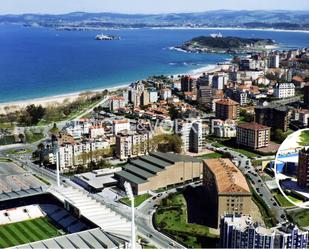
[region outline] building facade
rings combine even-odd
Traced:
[[[290,249],[302,249],[307,248],[308,238],[308,232],[302,231],[296,226],[292,224],[282,224],[276,227],[272,228],[264,228],[259,224],[253,222],[251,216],[245,215],[227,214],[221,217],[220,228],[220,248],[248,248],[252,249],[254,248],[269,249],[273,248]]]
[[[215,109],[216,117],[217,119],[228,120],[226,119],[237,120],[239,117],[239,111],[240,111],[239,107],[239,103],[230,99],[231,98],[226,98],[228,99],[223,99],[216,101],[215,106],[216,106]]]
[[[236,129],[236,140],[237,144],[242,145],[248,147],[252,149],[257,149],[261,148],[266,147],[269,145],[270,139],[270,129],[272,128],[253,122],[249,123],[247,123],[239,124]]]
[[[213,119],[211,122],[211,134],[217,137],[224,138],[229,138],[236,137],[236,124],[235,120],[225,120],[225,121],[218,119]]]
[[[240,171],[232,162],[230,159],[224,159],[220,158],[218,159],[207,159],[203,161],[203,185],[205,188],[205,196],[209,201],[209,205],[212,211],[211,215],[214,220],[217,227],[219,226],[220,221],[220,217],[226,213],[233,213],[237,214],[250,213],[251,209],[251,193],[249,187],[245,178]]]
[[[295,85],[292,83],[276,83],[274,87],[274,96],[277,98],[283,98],[294,97],[295,95]]]
[[[135,160],[131,160],[124,166],[122,171],[115,173],[115,178],[119,181],[119,186],[123,188],[124,182],[128,182],[131,184],[134,194],[138,195],[162,188],[170,187],[187,183],[200,179],[202,174],[202,162],[194,157],[171,153],[153,152],[148,155],[142,156]]]
[[[300,187],[309,189],[309,147],[306,147],[299,151],[299,157],[297,178],[297,182]]]
[[[264,125],[271,127],[275,130],[280,129],[285,132],[288,130],[290,121],[290,114],[291,114],[288,108],[289,107],[284,106],[276,107],[271,107],[266,106],[266,107],[262,106],[259,106],[255,107],[255,122]]]
[[[139,156],[147,154],[149,151],[149,143],[151,138],[151,134],[148,132],[130,132],[126,131],[128,132],[119,132],[117,136],[116,137],[116,156],[121,160],[125,160],[129,158],[133,158]]]

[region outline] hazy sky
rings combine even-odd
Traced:
[[[0,14],[17,13],[65,13],[77,11],[94,12],[108,12],[131,13],[157,13],[180,12],[199,12],[207,10],[222,9],[252,9],[268,9],[305,10],[309,10],[309,0],[0,0]]]

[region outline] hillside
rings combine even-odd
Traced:
[[[244,52],[258,50],[262,49],[266,49],[275,45],[276,45],[275,41],[268,39],[251,38],[231,37],[217,37],[205,36],[201,36],[192,39],[184,44],[178,47],[179,48],[185,50],[189,52],[212,52],[231,53]]]
[[[309,29],[309,11],[250,11],[244,10],[240,11],[222,10],[194,13],[181,13],[159,14],[128,14],[106,13],[91,13],[77,12],[66,14],[57,15],[37,14],[9,15],[4,15],[0,16],[0,23],[11,23],[29,26],[38,26],[58,28],[70,27],[74,28],[79,27],[89,28],[87,29],[110,27],[177,27],[181,26],[196,27],[227,27],[260,28],[305,29]]]

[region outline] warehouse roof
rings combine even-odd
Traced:
[[[137,184],[139,184],[147,182],[149,178],[156,176],[158,172],[163,171],[168,167],[178,162],[202,162],[194,157],[189,156],[171,153],[153,152],[148,155],[143,156],[136,160],[132,160],[124,166],[122,171],[115,173],[116,178],[118,176],[124,178],[130,182]]]

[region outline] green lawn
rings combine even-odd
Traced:
[[[32,150],[28,149],[24,149],[26,150],[9,150],[5,152],[8,154],[21,154],[19,155],[23,154],[32,153]]]
[[[198,156],[196,157],[199,159],[208,159],[217,158],[221,158],[224,156],[220,153],[215,152],[215,153],[206,154]]]
[[[300,137],[300,145],[303,146],[308,146],[309,144],[309,130],[308,130],[301,132]]]
[[[12,162],[12,160],[7,158],[0,158],[0,162]]]
[[[61,234],[56,227],[52,225],[46,217],[40,218],[4,225],[0,226],[0,248],[5,248],[32,242],[36,241],[43,240],[61,235]]]
[[[293,221],[294,222],[299,226],[301,227],[305,227],[309,226],[309,209],[303,209],[302,211],[298,212],[294,212],[289,214],[289,215]]]
[[[174,236],[178,240],[188,246],[194,248],[200,248],[201,246],[199,240],[200,237],[216,238],[217,236],[210,233],[209,228],[203,225],[195,224],[188,223],[187,216],[187,206],[185,198],[182,194],[172,194],[163,200],[155,214],[155,221],[156,227],[165,232]]]
[[[211,144],[216,148],[225,147],[229,148],[229,149],[242,154],[250,158],[254,158],[258,156],[260,155],[256,153],[248,150],[239,148],[235,148],[234,145],[231,145],[231,142],[227,141],[221,141],[223,142],[217,141]]]
[[[280,193],[279,195],[279,193],[274,196],[278,202],[279,202],[280,206],[284,207],[288,207],[295,206],[290,202]],[[290,200],[295,202],[297,203],[301,203],[301,200],[298,199],[290,195],[287,195]]]
[[[146,200],[152,196],[149,194],[144,194],[142,195],[134,196],[134,206],[137,207],[140,205]],[[123,197],[125,198],[121,198],[119,201],[129,206],[131,205],[131,202],[128,197]]]

